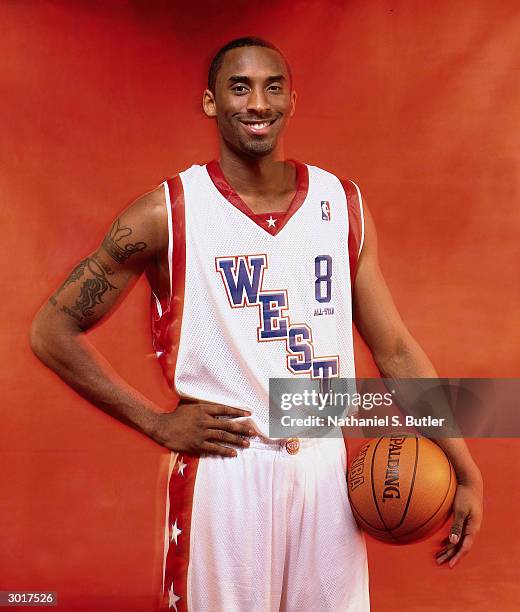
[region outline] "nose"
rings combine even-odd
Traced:
[[[270,109],[270,104],[266,93],[262,87],[256,87],[252,89],[247,102],[247,109],[249,112],[253,112],[259,115],[263,114]]]

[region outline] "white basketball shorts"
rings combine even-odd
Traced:
[[[297,439],[279,440],[252,438],[250,448],[238,449],[236,458],[208,456],[197,458],[172,453],[167,508],[167,532],[164,566],[164,608],[197,612],[293,612],[307,610],[315,612],[365,612],[369,610],[368,573],[365,540],[353,517],[347,495],[345,446],[343,439]]]

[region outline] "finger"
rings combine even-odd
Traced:
[[[225,419],[212,418],[208,423],[208,428],[214,429],[223,430],[236,434],[244,436],[253,436],[257,434],[252,428],[250,423],[241,422],[237,422],[233,420]]]
[[[464,532],[468,534],[473,536],[477,534],[480,530],[481,522],[481,520],[476,518],[472,516],[466,521]]]
[[[205,442],[200,446],[201,452],[212,455],[217,455],[225,457],[237,457],[237,451],[231,448],[226,447],[215,443],[209,442]]]
[[[223,430],[216,430],[210,429],[207,433],[207,440],[211,440],[221,442],[228,444],[232,444],[243,447],[249,447],[249,440],[241,436],[233,434]]]
[[[459,562],[461,558],[467,554],[471,548],[473,544],[473,536],[469,535],[465,535],[461,546],[458,551],[449,562],[449,567],[452,568]]]
[[[251,412],[247,410],[237,408],[218,404],[209,404],[205,404],[207,413],[214,416],[218,415],[234,417],[244,417],[251,416]]]
[[[462,534],[467,513],[459,510],[455,512],[455,517],[450,530],[449,539],[450,543],[454,544],[458,543]]]
[[[443,555],[454,547],[454,545],[450,545],[444,547],[434,555],[437,557]]]
[[[454,547],[446,551],[441,555],[437,557],[436,561],[438,565],[440,565],[444,563],[456,554],[457,548]]]

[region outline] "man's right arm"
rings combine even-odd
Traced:
[[[140,275],[167,252],[168,244],[167,216],[162,186],[138,199],[115,220],[99,247],[79,263],[36,315],[31,328],[31,345],[38,358],[81,395],[107,413],[150,437],[169,449],[190,452],[209,452],[230,457],[236,452],[216,442],[244,445],[242,435],[250,435],[248,425],[229,420],[217,419],[217,415],[246,416],[246,412],[235,408],[195,402],[188,404],[182,402],[174,413],[166,413],[122,379],[87,339],[84,332],[103,319],[128,292]]]

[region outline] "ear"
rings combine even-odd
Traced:
[[[213,93],[208,89],[206,89],[203,94],[203,99],[202,103],[203,105],[203,109],[206,115],[211,118],[216,117],[216,106],[215,97]]]
[[[296,107],[297,94],[295,90],[292,90],[291,93],[291,108],[289,116],[292,117],[293,117],[295,113]]]

